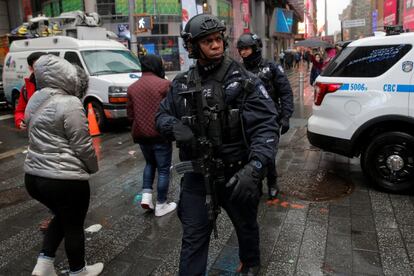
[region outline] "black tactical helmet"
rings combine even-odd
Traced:
[[[240,51],[241,48],[250,47],[256,52],[260,52],[263,46],[261,38],[257,35],[252,33],[245,33],[240,36],[237,42],[237,47]]]
[[[221,21],[215,16],[208,14],[198,14],[190,19],[181,33],[181,37],[183,38],[184,42],[184,46],[188,51],[190,45],[191,49],[188,56],[191,58],[200,58],[199,48],[197,42],[203,37],[216,32],[220,32],[224,35],[226,28],[222,21]]]

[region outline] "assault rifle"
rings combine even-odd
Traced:
[[[188,172],[192,172],[199,173],[203,175],[206,192],[206,204],[208,211],[208,218],[212,223],[213,227],[214,237],[218,237],[216,221],[217,216],[221,212],[216,192],[217,185],[225,185],[224,170],[223,160],[214,157],[214,151],[222,144],[221,135],[220,109],[218,105],[210,106],[207,103],[208,93],[214,93],[209,89],[203,90],[201,86],[201,81],[196,68],[194,70],[196,81],[196,89],[178,93],[185,98],[191,109],[189,113],[181,118],[182,122],[193,130],[195,137],[191,145],[192,153],[195,159],[178,163],[174,167],[177,173],[182,174]]]

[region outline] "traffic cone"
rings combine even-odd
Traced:
[[[94,109],[93,111],[92,103],[89,103],[88,106],[88,120],[90,135],[92,136],[96,136],[101,134],[99,129],[95,114]]]

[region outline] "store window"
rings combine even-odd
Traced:
[[[177,36],[155,36],[150,37],[139,37],[139,43],[143,45],[146,49],[148,53],[157,55],[161,56],[164,62],[165,70],[168,71],[179,71],[180,69],[179,55],[178,40]]]
[[[153,35],[156,34],[168,34],[168,24],[154,24],[152,29],[151,32]]]

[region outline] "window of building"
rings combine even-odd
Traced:
[[[151,32],[153,35],[156,34],[168,34],[168,24],[154,24],[152,29]]]
[[[376,77],[382,75],[403,57],[412,47],[412,45],[402,44],[398,45],[386,45],[376,46],[354,47],[347,47],[339,54],[321,74],[323,76],[350,77]]]

